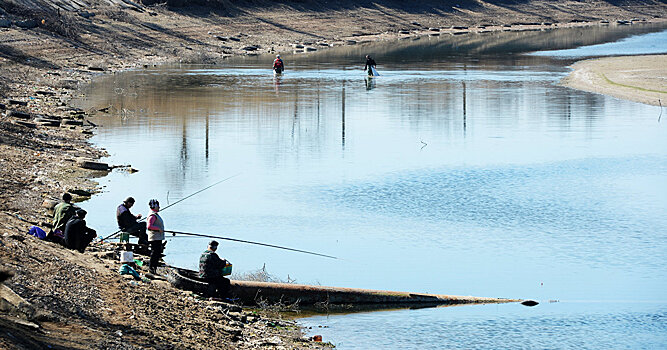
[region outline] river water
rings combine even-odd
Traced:
[[[300,323],[343,349],[542,348],[667,348],[667,129],[659,108],[557,86],[575,60],[590,56],[667,51],[665,25],[602,27],[430,37],[336,48],[307,54],[283,54],[287,70],[282,78],[274,78],[269,68],[272,57],[234,58],[218,66],[160,66],[118,74],[98,80],[87,90],[83,106],[113,106],[109,115],[100,113],[93,121],[102,125],[92,141],[110,152],[109,164],[131,164],[139,173],[116,171],[99,180],[105,191],[82,205],[89,211],[88,222],[102,234],[115,231],[114,209],[128,194],[138,199],[134,211],[146,213],[148,200],[155,197],[165,206],[226,177],[234,177],[161,213],[168,229],[212,234],[279,245],[336,256],[337,260],[240,243],[222,242],[220,254],[233,262],[237,274],[263,268],[280,279],[309,284],[445,294],[535,299],[541,303],[533,309],[516,304],[449,307],[329,315],[304,318]],[[174,265],[195,268],[208,239],[170,237],[165,260]],[[375,56],[381,76],[368,80],[362,70],[365,53]]]

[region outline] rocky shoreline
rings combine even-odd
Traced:
[[[172,8],[162,5],[147,6],[130,1],[109,2],[57,0],[43,3],[37,11],[25,1],[15,0],[0,5],[0,141],[0,268],[14,275],[2,287],[0,322],[7,331],[0,334],[0,347],[11,349],[56,348],[138,349],[143,348],[320,348],[328,345],[307,340],[294,322],[281,320],[279,315],[258,315],[252,310],[239,310],[232,306],[198,299],[175,290],[161,281],[143,282],[128,281],[117,274],[117,261],[109,257],[106,246],[98,246],[82,255],[26,235],[29,226],[49,222],[47,206],[66,190],[82,201],[97,190],[94,179],[107,173],[78,167],[77,158],[97,159],[106,153],[86,142],[97,126],[86,119],[97,111],[83,111],[69,105],[80,89],[99,75],[166,62],[216,63],[232,55],[250,55],[275,52],[309,52],[334,46],[425,35],[454,35],[490,31],[521,30],[597,25],[600,21],[617,22],[662,21],[667,5],[658,1],[640,1],[632,6],[613,6],[604,1],[575,2],[531,1],[511,6],[499,1],[480,1],[466,9],[451,1],[406,5],[346,2],[321,9],[319,2],[303,1],[278,5],[225,5]]]

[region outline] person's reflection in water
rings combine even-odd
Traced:
[[[280,75],[274,75],[273,79],[274,83],[275,93],[278,94],[279,94],[279,87],[281,83],[282,76]]]
[[[366,90],[370,91],[376,87],[376,83],[374,78],[372,77],[367,77],[363,80],[365,80]]]

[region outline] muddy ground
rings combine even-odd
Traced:
[[[232,55],[321,50],[327,47],[437,33],[444,34],[488,30],[511,30],[596,25],[601,21],[663,21],[667,6],[662,1],[549,1],[373,1],[312,1],[276,2],[202,1],[193,6],[184,0],[152,5],[120,0],[0,0],[0,174],[0,267],[14,273],[2,295],[17,302],[17,306],[0,303],[0,349],[71,348],[129,349],[142,348],[309,348],[323,345],[302,339],[301,330],[291,322],[277,320],[278,314],[256,317],[253,310],[240,311],[227,305],[201,300],[175,290],[162,281],[140,282],[124,279],[115,272],[119,265],[104,252],[110,247],[97,246],[82,255],[24,235],[33,223],[43,226],[50,219],[43,202],[56,199],[65,191],[74,192],[80,201],[96,190],[94,178],[106,173],[78,168],[76,158],[95,159],[105,154],[85,141],[96,129],[86,118],[97,111],[80,111],[68,105],[79,89],[97,76],[131,68],[168,62],[214,63]]]

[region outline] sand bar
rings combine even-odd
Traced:
[[[667,55],[657,55],[609,57],[580,61],[571,66],[574,70],[565,78],[560,83],[565,86],[581,90],[603,94],[618,98],[657,106],[667,104]]]

